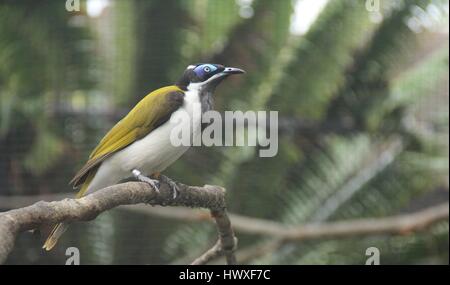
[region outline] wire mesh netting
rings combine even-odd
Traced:
[[[448,202],[448,130],[448,0],[383,1],[374,11],[365,1],[261,0],[216,1],[198,0],[91,0],[81,1],[80,11],[67,11],[64,1],[43,0],[31,1],[0,0],[0,209],[4,211],[31,204],[41,197],[69,197],[75,193],[68,183],[104,134],[151,90],[175,83],[189,63],[212,62],[241,67],[247,71],[245,76],[228,81],[215,93],[215,110],[274,110],[279,112],[279,148],[276,156],[264,159],[258,156],[259,147],[194,147],[167,170],[167,175],[190,185],[218,184],[226,188],[230,212],[290,225],[298,225],[373,217],[378,218],[407,213]],[[7,264],[65,264],[67,247],[79,247],[82,264],[170,264],[188,263],[215,243],[217,236],[213,225],[207,222],[189,222],[139,213],[119,208],[104,213],[91,222],[73,224],[53,252],[47,253],[41,249],[43,238],[37,231],[21,234]],[[378,247],[384,264],[448,263],[448,221],[444,220],[416,233],[285,242],[269,237],[237,232],[242,263],[257,264],[365,264],[367,247]]]

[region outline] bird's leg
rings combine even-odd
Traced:
[[[159,179],[161,175],[161,173],[160,172],[156,172],[148,176],[151,177],[152,179],[156,179],[159,180]]]
[[[135,169],[133,169],[132,172],[133,176],[139,181],[147,183],[151,185],[153,189],[159,193],[159,189],[160,185],[159,181],[157,180],[152,179],[142,174],[139,170]]]
[[[172,190],[173,198],[174,200],[179,195],[177,194],[181,191],[180,190],[178,186],[177,183],[168,177],[164,175],[159,175],[159,181],[160,181],[169,185],[170,189]]]

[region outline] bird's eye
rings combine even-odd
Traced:
[[[208,73],[209,72],[211,71],[211,68],[207,66],[206,65],[203,69],[204,71]]]

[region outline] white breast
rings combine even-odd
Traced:
[[[200,105],[194,106],[200,104],[199,93],[193,90],[185,92],[184,105],[171,115],[176,117],[179,112],[187,112],[191,118],[197,120],[188,122],[184,121],[174,122],[170,119],[143,138],[126,147],[126,148],[116,153],[102,163],[89,187],[88,193],[115,184],[120,180],[131,176],[131,172],[134,168],[140,170],[143,174],[148,175],[162,171],[178,159],[183,154],[188,150],[189,146],[174,146],[170,140],[170,134],[175,126],[185,128],[190,128],[195,137],[200,134],[200,128],[201,110]],[[194,115],[194,111],[200,113]]]

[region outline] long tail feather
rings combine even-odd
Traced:
[[[49,236],[45,242],[43,246],[44,249],[48,251],[50,251],[56,244],[59,239],[62,235],[67,229],[68,228],[68,224],[63,223],[59,223],[54,227]]]
[[[67,229],[69,225],[65,223],[57,223],[53,228],[51,232],[45,242],[42,248],[48,251],[49,251],[55,246],[59,239],[62,235]],[[83,197],[87,190],[90,183],[95,175],[94,171],[93,173],[91,173],[83,184],[79,192],[77,193],[76,198],[80,198]]]

